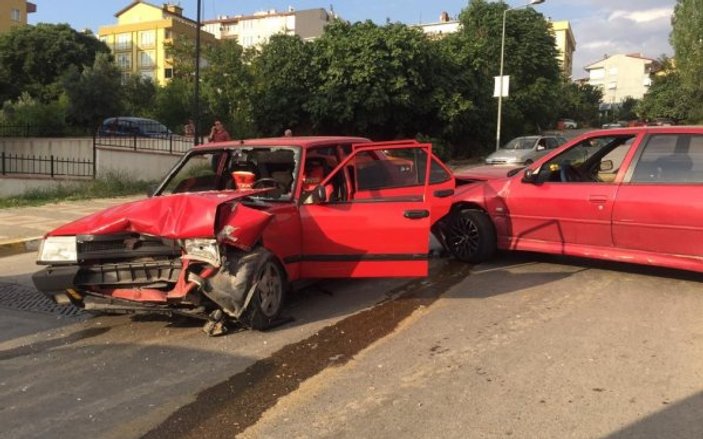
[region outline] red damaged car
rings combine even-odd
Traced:
[[[485,219],[474,223],[478,243],[496,240],[499,249],[521,250],[625,262],[703,272],[703,127],[670,126],[621,128],[589,132],[545,156],[527,168],[477,168],[455,173],[459,185],[472,180],[476,183],[460,186],[455,193],[455,205],[481,213]]]
[[[110,208],[60,227],[47,234],[39,250],[38,263],[48,265],[32,278],[37,288],[61,303],[69,303],[91,310],[176,313],[209,319],[204,328],[210,335],[224,332],[227,321],[233,319],[250,328],[263,329],[277,323],[287,288],[293,282],[304,279],[427,275],[430,228],[436,228],[450,210],[456,182],[450,171],[431,153],[431,146],[411,141],[372,143],[368,139],[347,137],[283,137],[202,145],[187,152],[149,198]]]

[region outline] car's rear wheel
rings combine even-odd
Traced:
[[[496,234],[494,226],[491,220],[485,212],[475,209],[465,209],[453,212],[445,224],[444,232],[447,249],[452,255],[463,262],[474,263],[484,262],[492,257],[496,250]]]
[[[285,276],[281,267],[269,252],[264,250],[261,257],[264,259],[258,261],[258,267],[248,286],[247,291],[254,289],[247,307],[239,318],[240,323],[250,328],[258,330],[263,330],[275,324],[279,316],[284,302],[286,286],[285,280]]]

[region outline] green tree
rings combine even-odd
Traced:
[[[56,99],[61,93],[60,78],[72,66],[80,72],[84,67],[93,65],[97,53],[109,53],[108,47],[93,36],[76,31],[66,24],[39,24],[35,26],[22,26],[0,35],[0,84],[4,84],[0,92],[0,101],[14,99],[24,92],[33,97],[46,101]]]
[[[433,60],[428,39],[421,31],[399,24],[389,24],[381,28],[370,21],[352,24],[338,21],[327,27],[323,36],[314,43],[312,61],[314,86],[311,90],[311,96],[305,107],[310,114],[313,127],[318,131],[365,135],[383,139],[414,135],[424,131],[431,116],[432,89],[429,81],[430,67]]]
[[[703,8],[703,0],[677,0],[672,19],[672,29],[670,40],[675,52],[676,68],[678,75],[660,82],[656,90],[659,96],[653,97],[654,101],[662,102],[668,100],[672,100],[671,112],[680,116],[682,111],[686,111],[685,117],[679,118],[694,123],[703,122],[703,106],[701,102],[703,95],[703,78],[700,73],[703,68]],[[648,102],[645,106],[646,111],[653,111]],[[659,113],[665,112],[664,108],[660,108],[655,111]],[[681,87],[677,91],[675,87],[677,81]],[[672,95],[676,95],[677,99],[672,99]]]
[[[207,67],[202,70],[202,95],[206,105],[204,113],[205,119],[211,122],[213,118],[220,118],[225,122],[232,137],[250,137],[256,135],[252,114],[250,97],[253,81],[250,65],[252,54],[244,52],[243,48],[234,40],[223,40],[220,44],[206,48],[204,57],[207,61]]]
[[[154,115],[154,109],[156,102],[157,87],[153,80],[139,75],[130,75],[122,85],[123,93],[123,104],[124,114],[132,116],[151,117]]]
[[[676,71],[670,71],[663,75],[655,77],[651,86],[647,93],[638,104],[636,110],[641,117],[646,119],[663,118],[667,118],[677,121],[685,121],[694,116],[696,108],[700,108],[700,104],[702,96],[683,91],[683,87],[680,73]]]
[[[672,19],[672,29],[670,40],[676,54],[676,64],[681,76],[682,85],[690,90],[703,90],[703,78],[700,73],[703,69],[703,12],[703,0],[677,0]]]
[[[76,124],[82,126],[96,127],[101,120],[107,117],[121,114],[123,98],[121,84],[121,73],[108,54],[99,54],[96,58],[94,64],[80,72],[77,67],[71,66],[63,81],[63,86],[69,101],[68,118]]]
[[[549,126],[558,116],[559,88],[560,74],[554,37],[548,21],[532,8],[509,11],[506,16],[505,53],[504,74],[510,75],[510,97],[504,100],[503,117],[503,139]],[[484,122],[482,138],[486,138],[489,131],[495,130],[495,117],[497,101],[491,98],[493,87],[493,77],[499,74],[503,14],[508,6],[504,3],[489,3],[484,0],[471,0],[469,6],[461,12],[460,17],[466,53],[466,68],[477,70],[481,76],[478,82],[480,96],[478,100],[483,104],[484,113],[481,118]]]
[[[183,79],[178,78],[174,78],[163,87],[158,87],[155,97],[155,106],[153,110],[153,117],[172,129],[178,129],[183,126],[186,120],[193,117],[193,83]],[[200,129],[202,134],[204,129],[201,125]]]
[[[311,65],[312,57],[312,43],[304,43],[299,36],[277,35],[272,37],[268,43],[263,46],[261,52],[257,54],[252,63],[253,74],[252,103],[252,115],[259,132],[265,135],[280,135],[289,127],[299,134],[310,131],[309,115],[304,108],[310,96],[310,91],[313,86]]]
[[[599,104],[603,96],[602,90],[598,87],[587,84],[580,84],[569,81],[564,81],[561,86],[559,105],[559,114],[564,117],[572,118],[584,126],[593,126],[598,123],[599,117]]]

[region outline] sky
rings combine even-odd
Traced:
[[[577,46],[574,56],[573,79],[587,77],[584,67],[601,59],[607,54],[636,53],[655,59],[664,54],[671,56],[673,51],[669,43],[669,34],[671,30],[671,15],[676,0],[547,0],[534,8],[553,20],[570,20]],[[257,11],[273,9],[282,11],[292,7],[298,10],[322,7],[328,9],[332,7],[339,16],[353,22],[369,19],[381,25],[388,20],[410,24],[437,22],[440,12],[446,11],[454,18],[468,5],[468,0],[446,0],[438,1],[416,0],[297,0],[201,0],[202,20],[215,18],[219,15],[247,15]],[[29,22],[67,23],[77,30],[91,29],[95,34],[100,26],[116,23],[115,13],[130,4],[131,0],[32,0],[37,6],[37,12],[29,15]],[[187,17],[195,19],[197,0],[171,1],[182,6]],[[524,6],[530,0],[506,0],[511,7]],[[164,0],[150,0],[151,4],[160,5]]]

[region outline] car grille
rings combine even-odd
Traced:
[[[114,260],[133,259],[145,257],[167,258],[180,257],[181,251],[175,241],[162,239],[157,237],[142,235],[134,233],[122,233],[109,235],[77,235],[77,244],[78,260],[83,261],[98,260],[105,261]]]
[[[180,259],[144,262],[136,262],[114,263],[105,264],[82,267],[75,279],[75,284],[80,287],[85,287],[94,285],[114,287],[119,286],[127,286],[131,287],[140,286],[163,286],[174,283],[178,280],[182,267]]]

